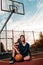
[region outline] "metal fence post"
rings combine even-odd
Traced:
[[[5,31],[6,43],[6,52],[7,50],[7,24],[5,27]]]
[[[1,32],[0,34],[0,54],[1,52]]]
[[[33,35],[34,42],[35,44],[35,38],[34,31],[32,31]]]

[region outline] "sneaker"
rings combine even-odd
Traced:
[[[15,63],[15,59],[12,57],[10,60],[10,64],[11,64]]]

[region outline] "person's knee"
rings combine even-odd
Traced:
[[[27,58],[30,60],[33,58],[30,56]]]
[[[30,56],[26,56],[25,58],[24,56],[24,60],[30,60]]]
[[[13,45],[12,46],[12,50],[15,50],[16,47]]]
[[[28,57],[28,60],[30,60],[30,56],[26,56]]]

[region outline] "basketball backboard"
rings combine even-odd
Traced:
[[[13,9],[14,11],[14,13],[21,14],[25,15],[24,14],[24,4],[20,2],[13,0],[1,0],[1,9],[2,11],[11,12]]]

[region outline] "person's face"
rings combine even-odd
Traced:
[[[22,43],[23,42],[24,42],[25,39],[22,35],[20,39]]]

